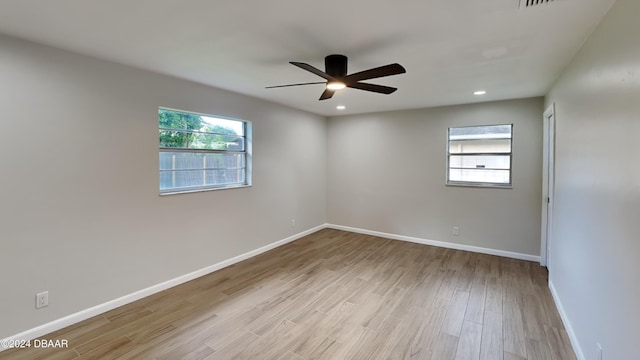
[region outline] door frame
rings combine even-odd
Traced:
[[[542,180],[542,206],[541,229],[541,249],[540,264],[550,269],[550,251],[552,239],[553,212],[555,179],[555,124],[556,120],[555,111],[555,103],[552,103],[545,111],[543,115],[543,157]]]

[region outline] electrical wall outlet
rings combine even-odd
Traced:
[[[295,227],[296,225],[296,221],[295,219],[291,219],[291,227]]]
[[[48,306],[49,302],[48,295],[48,291],[46,291],[36,294],[36,308],[40,308]]]
[[[458,236],[460,235],[460,228],[458,226],[454,226],[452,231],[453,235]]]

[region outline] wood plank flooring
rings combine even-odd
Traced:
[[[340,231],[326,229],[261,255],[42,337],[46,339],[66,339],[70,344],[68,349],[16,349],[0,352],[0,359],[24,360],[30,359],[256,359],[264,360],[347,359],[408,359],[461,360],[474,359],[501,360],[516,359],[571,360],[575,357],[547,286],[547,271],[535,263],[397,241]]]

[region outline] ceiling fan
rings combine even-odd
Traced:
[[[291,64],[315,74],[327,80],[326,81],[291,84],[286,85],[270,86],[265,88],[275,88],[317,84],[325,84],[325,89],[319,99],[322,100],[330,99],[336,91],[346,87],[385,94],[390,94],[397,90],[397,88],[361,82],[360,81],[383,77],[405,73],[405,68],[399,64],[395,63],[347,75],[347,57],[343,55],[333,54],[325,57],[325,70],[324,72],[308,64],[300,62],[290,62]]]

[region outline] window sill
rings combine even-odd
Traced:
[[[478,183],[458,182],[450,182],[445,184],[446,186],[459,187],[465,187],[484,188],[507,189],[513,189],[513,188],[512,184],[503,184],[505,185],[490,183]]]
[[[165,196],[183,194],[203,192],[222,190],[234,189],[251,187],[251,184],[241,184],[239,185],[233,185],[221,187],[203,188],[184,190],[173,190],[159,193],[160,196]]]

